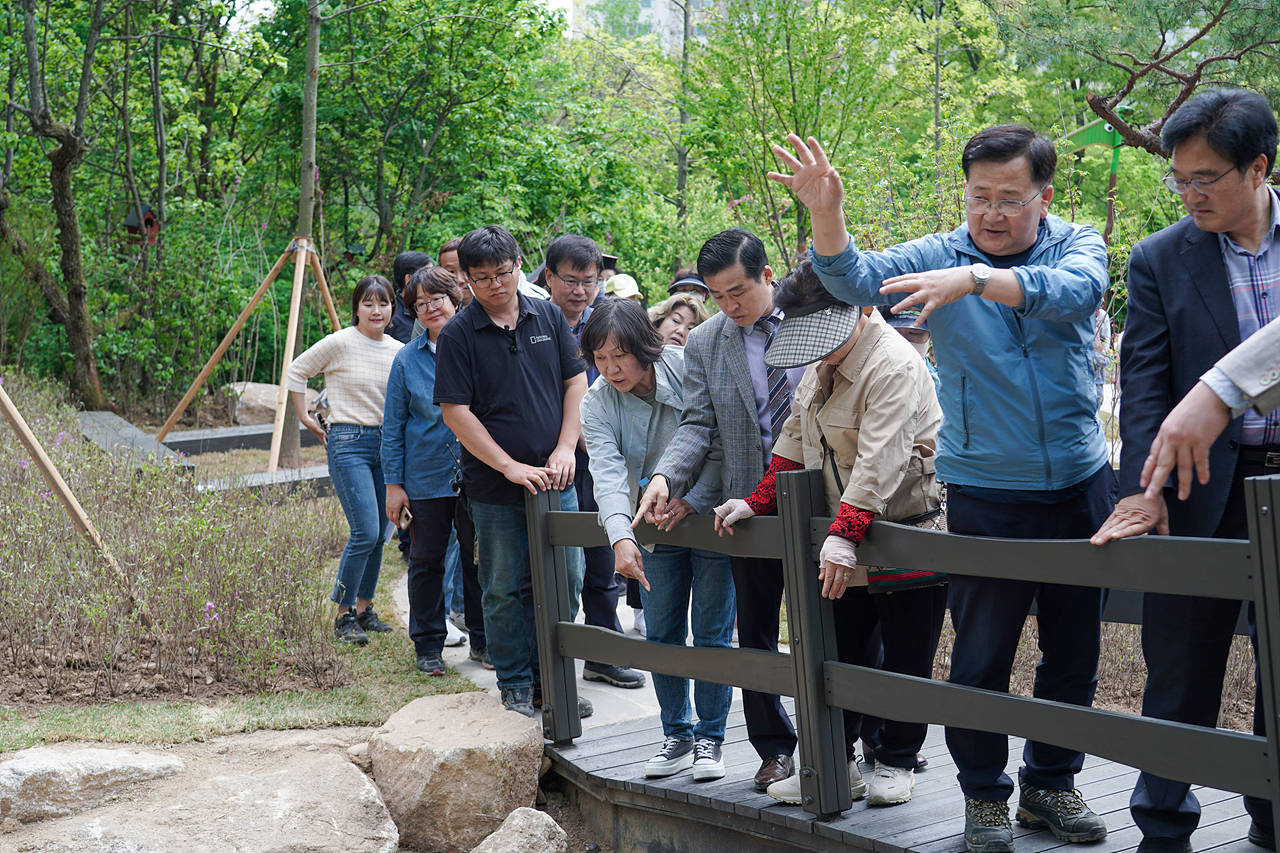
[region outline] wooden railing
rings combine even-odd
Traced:
[[[783,564],[792,654],[743,649],[711,649],[661,645],[572,622],[564,548],[609,544],[594,514],[561,512],[557,491],[526,497],[544,701],[544,736],[561,744],[581,735],[573,659],[585,659],[794,697],[802,797],[804,810],[825,819],[851,807],[842,708],[899,720],[1011,734],[1080,751],[1182,781],[1280,801],[1280,750],[1277,746],[1277,642],[1280,631],[1280,476],[1246,481],[1249,541],[1148,536],[1096,547],[1083,540],[1054,541],[993,539],[922,530],[881,522],[873,523],[859,551],[859,561],[871,565],[1112,589],[1121,621],[1136,621],[1135,593],[1154,592],[1255,602],[1262,703],[1267,712],[1266,738],[971,688],[838,663],[831,604],[821,598],[816,569],[817,552],[829,526],[819,472],[787,472],[778,476],[778,515],[740,522],[735,537],[717,537],[710,518],[691,516],[669,533],[644,524],[636,531],[641,542],[693,547],[732,555],[780,559]]]

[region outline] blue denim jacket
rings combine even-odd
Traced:
[[[451,486],[455,467],[455,457],[461,457],[460,443],[443,421],[440,407],[433,403],[437,359],[425,332],[397,352],[388,380],[382,432],[381,456],[385,481],[390,484],[401,484],[411,499],[421,500],[454,496]]]
[[[939,481],[999,489],[1054,490],[1074,485],[1099,469],[1107,459],[1107,445],[1098,417],[1093,371],[1094,317],[1108,280],[1106,246],[1096,229],[1047,216],[1025,266],[1013,267],[1025,296],[1015,309],[971,294],[938,309],[928,318],[940,380],[939,398],[943,412],[937,463]],[[991,261],[974,244],[965,225],[947,234],[934,234],[877,252],[856,250],[852,242],[838,255],[829,258],[810,251],[815,268],[829,292],[855,306],[894,304],[905,294],[879,294],[883,281],[897,275]]]
[[[628,526],[608,525],[608,518],[617,515],[625,516],[629,525],[639,497],[639,481],[646,456],[646,440],[654,408],[633,393],[619,393],[603,376],[591,385],[581,405],[582,426],[601,524],[610,534],[611,545],[623,538],[635,538]],[[655,402],[683,412],[684,347],[669,345],[664,348],[661,359],[655,364],[656,386]],[[722,452],[718,431],[696,483],[683,498],[701,515],[708,515],[720,499]]]

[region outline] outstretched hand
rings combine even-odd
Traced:
[[[814,137],[809,137],[806,143],[795,133],[787,135],[787,140],[796,151],[795,157],[781,146],[776,145],[771,149],[793,174],[788,175],[770,171],[767,178],[790,188],[800,201],[811,213],[838,212],[842,209],[843,187],[840,176],[830,162],[822,147]]]

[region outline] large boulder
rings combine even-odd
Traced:
[[[20,751],[0,764],[0,818],[10,818],[24,823],[72,814],[95,807],[136,783],[170,776],[183,770],[184,763],[175,757],[123,749],[39,747]]]
[[[399,835],[372,781],[337,750],[324,751],[312,746],[313,751],[273,751],[251,756],[228,756],[227,761],[192,765],[182,775],[135,788],[127,797],[82,814],[43,822],[0,837],[0,853],[40,850],[44,853],[305,853],[396,853]]]
[[[370,740],[370,754],[375,778],[406,848],[434,853],[466,853],[495,831],[514,810],[534,804],[543,749],[542,733],[537,721],[503,709],[500,703],[483,692],[421,697],[394,714]]]
[[[546,813],[530,808],[521,808],[512,812],[498,829],[470,853],[567,853],[568,837],[564,830]]]
[[[273,424],[278,402],[279,386],[275,384],[248,382],[238,382],[229,386],[236,398],[234,419],[238,425],[252,425]],[[308,387],[306,394],[308,409],[313,409],[319,392]]]

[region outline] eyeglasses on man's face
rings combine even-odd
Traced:
[[[1215,183],[1237,169],[1233,166],[1226,171],[1212,179],[1199,178],[1186,181],[1175,178],[1171,173],[1164,176],[1161,180],[1169,190],[1179,195],[1185,194],[1189,188],[1203,195],[1207,195],[1213,192]]]
[[[429,299],[416,302],[414,306],[416,314],[423,314],[430,310],[436,310],[442,307],[443,303],[449,299],[448,295],[440,294]]]
[[[496,273],[492,276],[477,278],[467,275],[473,287],[490,287],[499,284],[508,284],[517,268],[514,263],[508,270]]]
[[[564,277],[555,271],[551,273],[557,277],[563,284],[571,290],[588,289],[595,287],[599,287],[602,283],[599,279],[594,278],[581,280]]]
[[[1048,185],[1042,187],[1030,198],[1025,201],[1020,201],[1009,199],[992,202],[984,198],[964,196],[962,200],[966,203],[966,210],[971,214],[986,215],[993,207],[999,215],[1009,218],[1020,216],[1027,205],[1037,200],[1044,192]]]

